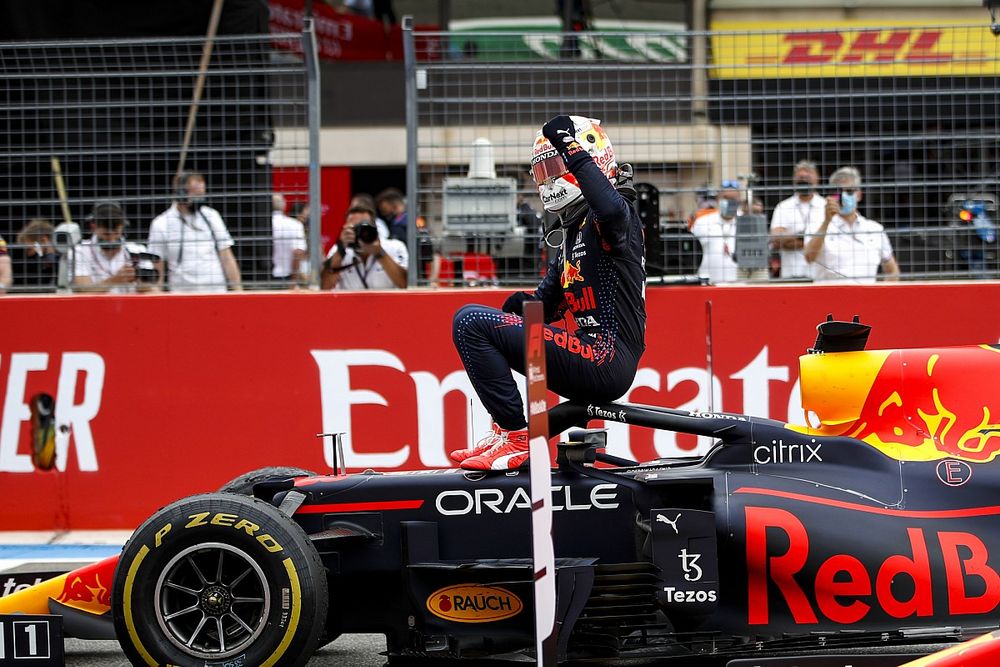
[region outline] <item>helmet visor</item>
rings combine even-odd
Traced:
[[[532,160],[531,169],[532,176],[537,186],[569,172],[563,160],[555,150],[543,153]]]

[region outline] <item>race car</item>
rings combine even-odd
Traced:
[[[836,653],[840,650],[927,654],[933,644],[957,642],[997,628],[1000,599],[1000,472],[993,461],[1000,452],[1000,345],[865,352],[868,326],[831,320],[820,325],[818,341],[800,361],[801,392],[810,423],[802,426],[736,413],[688,411],[625,403],[564,403],[549,410],[550,437],[563,433],[552,474],[559,661],[645,658],[734,660]],[[390,665],[432,660],[529,659],[534,655],[532,540],[527,470],[484,472],[459,469],[322,475],[276,467],[247,474],[217,492],[185,498],[158,511],[136,530],[120,556],[20,594],[22,611],[44,597],[47,610],[110,621],[127,657],[135,664],[297,665],[342,633],[385,633]],[[636,462],[605,454],[606,431],[586,428],[594,419],[711,437],[715,444],[705,456]],[[79,605],[66,590],[103,591]]]

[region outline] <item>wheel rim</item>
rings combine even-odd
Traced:
[[[200,658],[218,659],[237,654],[256,640],[266,625],[270,607],[270,593],[264,573],[250,555],[238,548],[222,543],[201,543],[187,548],[175,555],[161,572],[155,587],[154,607],[158,624],[169,641],[186,654]]]

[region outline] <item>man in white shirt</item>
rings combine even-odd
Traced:
[[[304,274],[303,267],[307,257],[307,245],[305,236],[304,225],[299,221],[284,214],[286,204],[284,196],[280,194],[274,194],[272,198],[273,208],[272,216],[273,278],[282,281],[290,281],[304,284],[309,279]]]
[[[886,280],[894,281],[899,279],[899,269],[894,257],[890,241],[881,224],[863,217],[856,210],[863,197],[860,172],[855,167],[841,167],[830,178],[830,183],[838,191],[826,199],[823,221],[818,225],[812,226],[805,236],[805,258],[814,268],[815,281],[832,281],[848,283],[874,283],[880,266]]]
[[[176,183],[177,198],[171,207],[152,221],[149,233],[148,251],[163,258],[156,264],[163,281],[165,275],[171,291],[225,292],[227,287],[234,290],[241,290],[240,270],[231,249],[234,243],[219,212],[203,204],[206,188],[204,175],[186,171],[179,176]]]
[[[338,241],[331,249],[323,266],[321,289],[354,290],[387,289],[401,289],[407,286],[407,274],[408,252],[405,243],[392,239],[381,240],[374,222],[375,212],[363,207],[353,207],[347,210],[345,222]]]
[[[702,278],[708,278],[712,284],[729,283],[740,281],[763,281],[767,279],[766,269],[755,269],[741,268],[736,261],[736,233],[737,217],[741,211],[740,182],[735,180],[724,180],[717,196],[718,209],[698,215],[691,229],[691,233],[698,238],[702,248],[702,258],[698,273]]]
[[[93,236],[74,247],[73,257],[73,286],[76,291],[123,293],[135,293],[137,288],[135,268],[129,251],[124,244],[124,230],[128,223],[119,204],[113,201],[98,202],[87,217]]]
[[[805,235],[811,226],[817,226],[823,222],[826,200],[817,193],[819,175],[816,165],[810,161],[802,160],[795,165],[793,172],[794,195],[780,202],[774,209],[770,227],[772,244],[779,250],[781,265],[780,278],[785,279],[808,279],[812,277],[812,268],[806,260],[803,252]]]

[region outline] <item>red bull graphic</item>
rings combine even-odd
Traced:
[[[96,615],[102,615],[110,610],[110,590],[119,556],[115,555],[48,580],[27,589],[13,593],[0,599],[0,613],[49,614],[49,599],[70,607]]]
[[[900,533],[900,539],[884,539],[880,550],[863,554],[842,553],[828,541],[817,547],[807,523],[788,510],[770,507],[746,506],[746,559],[748,574],[748,622],[753,625],[766,625],[775,621],[775,614],[789,613],[793,624],[835,623],[849,625],[871,620],[872,615],[912,621],[937,615],[957,616],[993,614],[1000,604],[1000,573],[984,539],[974,531],[952,529],[941,522],[919,525],[925,519],[956,519],[969,516],[997,516],[1000,507],[980,507],[954,511],[899,511],[772,491],[777,496],[903,519],[891,533]],[[738,493],[754,493],[762,490],[742,489]]]
[[[814,355],[801,358],[803,408],[818,415],[820,426],[797,429],[810,434],[850,436],[871,444],[890,457],[910,461],[925,461],[950,458],[979,463],[992,461],[1000,452],[1000,349],[985,345],[973,347],[901,350],[890,352],[856,352],[828,355]]]
[[[571,353],[576,354],[585,359],[594,360],[594,351],[592,346],[588,343],[582,343],[578,337],[564,330],[545,327],[543,331],[545,340],[553,342],[558,346],[565,349]]]
[[[580,282],[585,281],[581,271],[581,260],[577,260],[574,264],[564,259],[564,266],[561,279],[562,287],[566,290],[573,282]]]
[[[567,306],[571,312],[575,313],[583,311],[596,309],[596,300],[594,294],[593,287],[586,287],[581,291],[579,295],[569,292],[564,294]]]
[[[93,565],[75,570],[67,575],[63,589],[57,601],[71,607],[98,614],[103,613],[110,608],[110,588],[114,571],[113,566],[108,573],[106,568],[99,567],[101,562]]]

